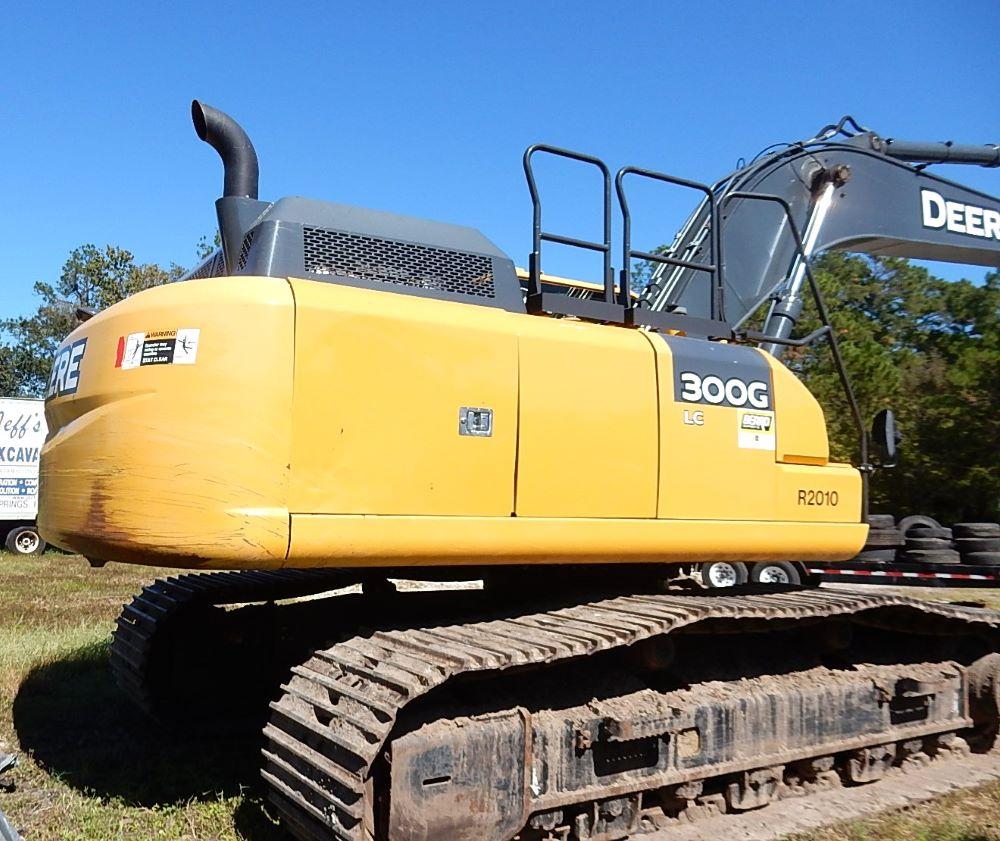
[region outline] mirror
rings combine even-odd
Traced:
[[[872,447],[879,460],[879,467],[890,467],[895,466],[898,446],[903,438],[896,424],[895,416],[891,409],[883,409],[876,414],[872,423],[871,436]]]

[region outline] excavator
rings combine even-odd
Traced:
[[[809,265],[814,253],[834,248],[1000,267],[1000,200],[928,172],[929,164],[1000,166],[1000,148],[886,139],[846,118],[807,140],[773,148],[712,185],[632,166],[613,172],[596,157],[544,144],[530,147],[523,160],[533,207],[532,247],[526,271],[475,229],[303,198],[258,199],[258,158],[245,131],[230,116],[195,101],[194,130],[222,156],[225,189],[216,204],[222,248],[179,281],[140,292],[81,322],[58,350],[45,397],[48,429],[40,466],[40,527],[45,540],[92,560],[186,569],[143,588],[117,619],[110,661],[122,689],[159,723],[190,728],[255,713],[263,726],[261,773],[270,803],[295,839],[601,841],[634,837],[707,814],[743,812],[787,796],[876,781],[894,769],[994,748],[1000,728],[1000,613],[885,594],[805,587],[708,590],[672,578],[679,566],[715,562],[845,561],[867,541],[868,475],[892,460],[897,438],[891,413],[864,424],[839,352],[839,335]],[[545,228],[535,168],[543,156],[598,171],[602,183],[603,237],[590,241]],[[856,465],[832,462],[822,408],[780,358],[785,347],[827,342],[859,433]],[[649,253],[633,247],[628,187],[640,180],[690,189],[701,201],[669,247]],[[601,259],[601,277],[578,282],[542,272],[545,243],[586,249]],[[795,338],[804,301],[814,304],[822,327]],[[632,281],[637,259],[655,267],[643,289]]]

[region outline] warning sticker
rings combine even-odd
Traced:
[[[192,364],[196,363],[200,332],[200,328],[184,328],[175,330],[168,330],[134,333],[119,337],[115,363],[115,368],[130,369],[152,365],[183,364]]]
[[[194,364],[196,360],[198,347],[200,330],[196,328],[186,328],[178,330],[175,340],[173,360],[173,364]]]
[[[773,412],[738,410],[737,414],[738,430],[738,447],[745,448],[776,451],[775,417]]]

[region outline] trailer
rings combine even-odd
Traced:
[[[36,521],[38,510],[38,479],[40,454],[47,432],[43,401],[38,399],[0,398],[0,544],[13,553],[23,555],[34,555],[43,553],[46,544],[38,532]]]
[[[713,562],[700,565],[697,576],[706,587],[716,589],[752,584],[778,586],[816,585],[824,583],[966,588],[1000,588],[1000,566],[962,563],[933,563],[905,561],[881,562],[853,559],[841,562],[825,563],[790,561],[767,561],[752,563]]]
[[[808,564],[805,569],[811,582],[826,583],[874,584],[906,586],[982,588],[1000,587],[1000,567],[963,564],[883,563],[859,561],[847,561],[833,564]]]

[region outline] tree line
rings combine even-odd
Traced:
[[[53,283],[38,281],[32,287],[40,302],[34,314],[0,319],[0,396],[38,397],[43,394],[55,353],[60,343],[79,323],[77,310],[100,311],[135,293],[179,278],[187,270],[176,264],[163,267],[154,263],[139,264],[129,250],[112,245],[99,248],[92,244],[85,244],[73,250],[63,265],[59,278]],[[220,244],[217,233],[213,241],[203,236],[195,248],[198,260],[202,260]]]
[[[872,510],[890,513],[928,513],[945,523],[1000,519],[1000,271],[988,274],[984,283],[946,281],[903,259],[863,257],[831,251],[816,260],[815,273],[830,313],[863,417],[870,419],[880,408],[893,408],[905,438],[896,468],[877,471],[872,480]],[[787,351],[783,360],[802,378],[825,409],[833,458],[857,461],[857,435],[825,342]],[[820,326],[815,314],[808,309],[798,329],[803,334]]]
[[[905,438],[897,467],[878,471],[872,479],[872,509],[889,513],[928,513],[944,522],[1000,519],[1000,272],[990,273],[983,284],[946,281],[902,259],[865,257],[835,252],[820,256],[813,268],[827,302],[863,416],[868,420],[883,406],[895,410]],[[116,246],[82,245],[70,254],[57,281],[33,286],[40,302],[35,313],[0,321],[0,396],[36,396],[42,394],[56,348],[77,323],[76,308],[101,310],[134,293],[175,279],[183,273],[182,267],[137,263],[132,253]],[[825,342],[804,348],[788,348],[783,359],[805,382],[826,411],[832,458],[857,462],[857,435]],[[801,335],[820,325],[808,307],[797,329]],[[216,245],[204,239],[197,246],[200,259]]]

